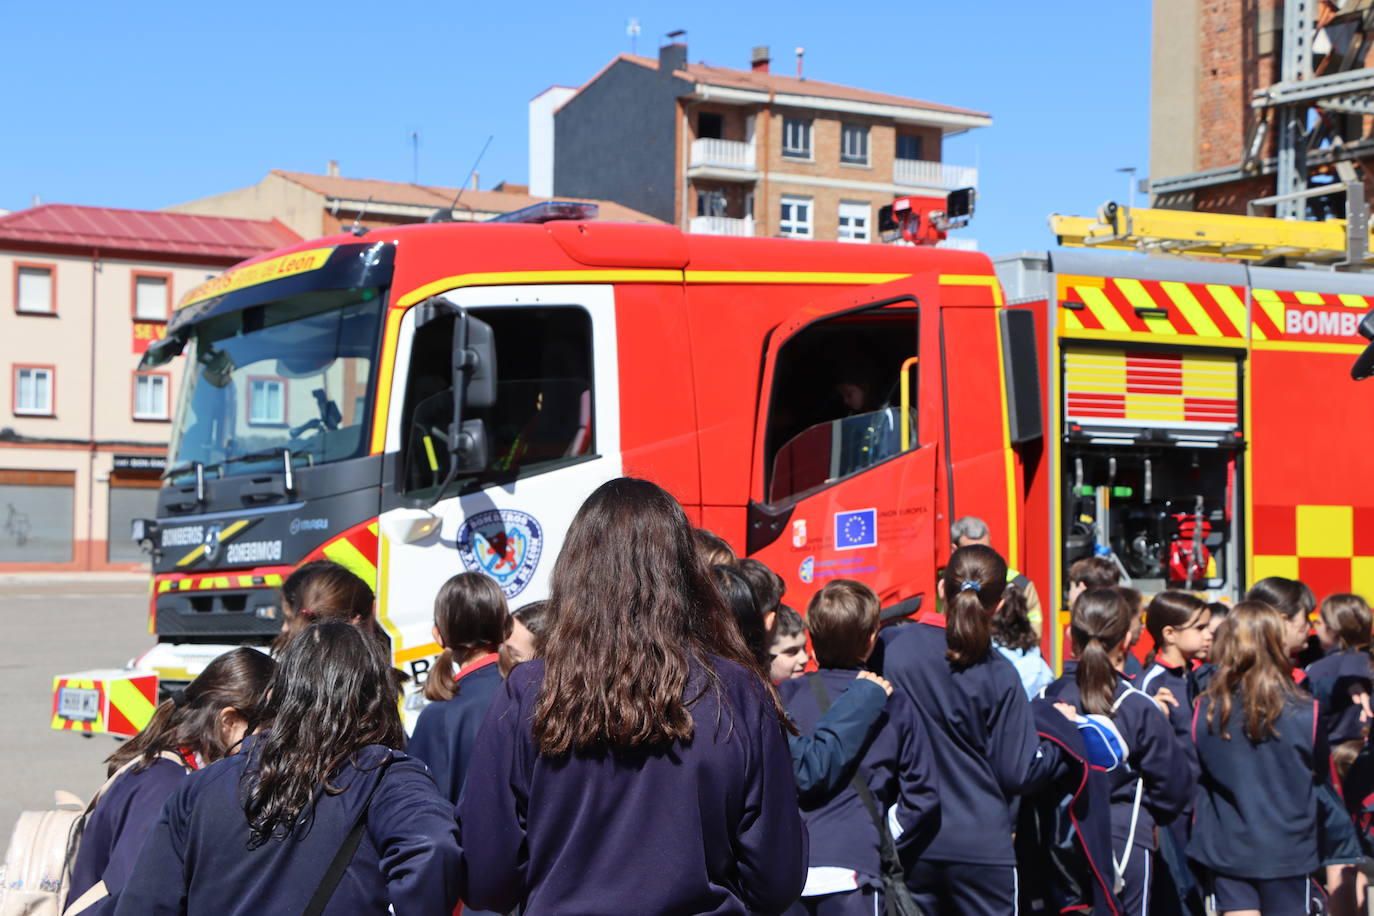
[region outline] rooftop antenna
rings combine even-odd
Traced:
[[[803,72],[803,59],[805,51],[804,47],[799,46],[795,48],[797,64],[797,79],[804,79]]]
[[[413,130],[411,133],[411,138],[413,150],[413,183],[418,184],[418,171],[419,141],[420,137],[419,132]]]
[[[630,37],[631,41],[632,54],[637,54],[637,39],[642,30],[641,25],[638,18],[630,18],[627,23],[626,34]]]
[[[362,208],[360,208],[350,229],[350,233],[355,236],[363,236],[367,231],[361,226],[360,222],[368,207],[372,201],[372,195],[369,195]]]
[[[460,200],[462,195],[466,189],[467,184],[471,182],[486,151],[495,135],[489,135],[463,184],[459,188],[453,200],[447,208],[439,208],[425,221],[430,222],[446,222],[453,221],[453,212]]]

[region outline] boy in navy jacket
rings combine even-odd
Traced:
[[[939,808],[936,777],[928,753],[928,740],[916,711],[905,695],[893,695],[855,763],[845,768],[847,778],[862,780],[876,806],[872,813],[852,782],[846,781],[830,791],[802,793],[802,814],[811,838],[807,887],[790,912],[798,914],[867,914],[881,908],[881,854],[881,838],[873,816],[887,820],[899,848],[910,857],[938,826]],[[856,687],[855,671],[864,663],[876,640],[879,622],[879,601],[870,588],[852,580],[833,580],[812,598],[807,611],[813,650],[822,669],[817,672],[781,683],[779,691],[789,715],[804,735],[813,735],[827,706]]]

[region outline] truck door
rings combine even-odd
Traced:
[[[885,609],[904,602],[903,611],[914,612],[933,583],[936,424],[923,379],[939,378],[919,362],[933,335],[922,331],[934,317],[937,292],[931,279],[913,277],[818,301],[777,326],[767,342],[757,422],[746,550],[785,578],[787,603],[799,609],[831,578],[855,578],[875,589]]]
[[[516,287],[474,287],[451,292],[443,297],[492,329],[496,355],[496,398],[492,407],[464,411],[463,419],[481,419],[488,440],[485,466],[460,473],[441,494],[452,460],[444,441],[452,410],[452,315],[416,327],[416,308],[401,318],[386,449],[392,481],[385,486],[379,550],[379,615],[391,636],[395,663],[413,675],[412,687],[420,686],[438,648],[431,635],[434,596],[449,577],[464,571],[481,571],[498,581],[512,609],[547,596],[548,578],[571,518],[591,489],[621,473],[614,290],[610,285],[552,285]]]

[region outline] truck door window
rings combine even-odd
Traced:
[[[769,503],[800,497],[901,453],[901,367],[905,360],[918,354],[916,309],[887,307],[843,315],[808,326],[778,349],[765,440],[765,489]],[[916,444],[916,411],[909,411],[911,445]],[[915,371],[910,374],[911,404],[916,404]]]
[[[595,454],[593,417],[592,338],[590,315],[575,305],[550,307],[485,307],[471,309],[472,314],[492,326],[497,353],[497,401],[489,410],[464,410],[464,419],[484,419],[488,437],[488,465],[481,471],[466,475],[467,487],[483,481],[537,474]],[[401,490],[420,496],[442,484],[452,463],[446,444],[447,428],[452,416],[451,360],[452,318],[430,323],[416,332],[403,411],[404,436]]]

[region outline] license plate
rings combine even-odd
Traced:
[[[61,718],[77,721],[93,721],[98,718],[100,693],[97,689],[83,688],[63,687],[59,689],[58,704],[58,714]]]

